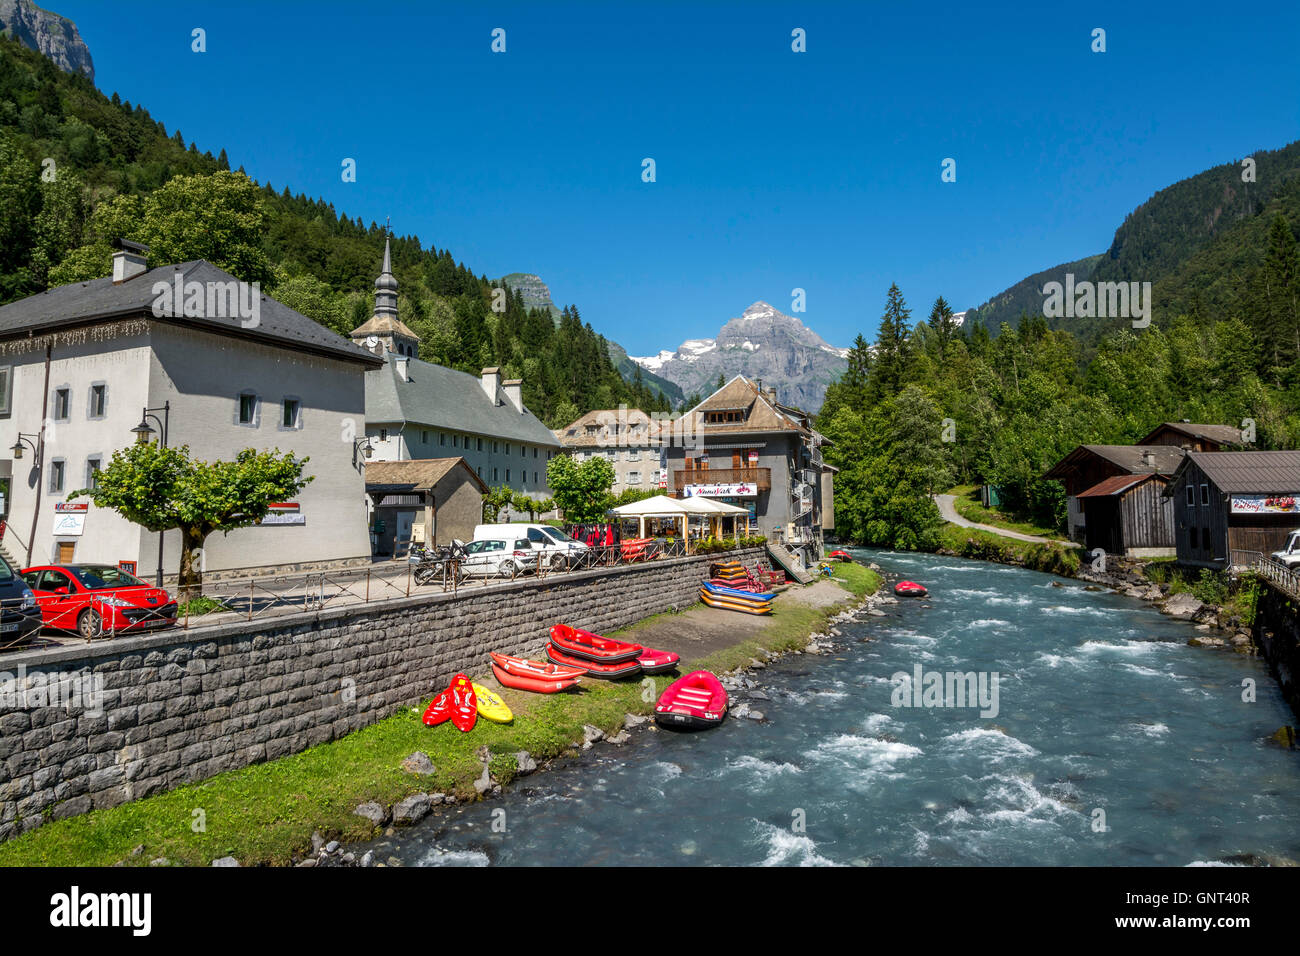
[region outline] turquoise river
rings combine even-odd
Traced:
[[[930,587],[931,598],[884,606],[885,617],[865,615],[842,624],[832,654],[790,656],[752,674],[762,698],[733,697],[764,713],[765,721],[729,718],[718,730],[693,734],[641,729],[621,748],[600,743],[589,753],[517,782],[500,798],[455,808],[367,846],[406,865],[1199,865],[1300,859],[1300,766],[1295,755],[1267,741],[1275,729],[1295,721],[1261,660],[1231,652],[1188,646],[1194,629],[1132,599],[1019,568],[937,556],[858,550],[857,556]],[[923,683],[969,672],[984,680],[986,707],[928,706],[894,675],[919,673]],[[996,712],[989,706],[996,673]]]

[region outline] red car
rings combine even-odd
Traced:
[[[130,632],[175,625],[178,605],[166,590],[152,586],[111,565],[60,565],[37,566],[22,570],[21,577],[35,594],[45,628],[78,632],[85,639],[100,637],[106,632]]]

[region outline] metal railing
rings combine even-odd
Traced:
[[[408,561],[351,571],[316,572],[204,583],[200,597],[180,602],[172,591],[152,605],[146,601],[150,586],[80,590],[71,594],[37,591],[36,605],[24,605],[22,599],[0,600],[0,651],[24,646],[62,643],[69,637],[92,641],[177,627],[181,629],[238,620],[246,621],[290,613],[373,603],[435,592],[481,591],[523,579],[558,578],[581,571],[632,565],[689,555],[688,543],[679,539],[639,539],[569,551],[536,550],[541,560],[505,560],[486,573],[477,573],[474,565],[461,557],[438,562],[432,566]]]
[[[1293,597],[1300,598],[1300,573],[1277,562],[1261,556],[1260,560],[1250,569],[1270,580],[1279,586]]]

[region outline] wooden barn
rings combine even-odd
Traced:
[[[1068,516],[1067,533],[1072,540],[1082,543],[1087,540],[1087,519],[1078,496],[1106,479],[1121,476],[1161,474],[1171,476],[1183,458],[1183,448],[1167,445],[1082,445],[1077,447],[1045,474],[1044,478],[1058,480],[1064,487],[1067,497]]]
[[[1163,492],[1173,502],[1177,555],[1180,563],[1209,567],[1243,566],[1282,547],[1289,532],[1300,527],[1300,451],[1189,452]]]
[[[1184,421],[1163,423],[1139,441],[1137,445],[1163,445],[1179,447],[1185,450],[1211,452],[1231,450],[1245,446],[1241,430],[1233,426],[1194,423]]]
[[[1175,555],[1174,513],[1173,502],[1164,495],[1169,476],[1152,473],[1110,476],[1076,496],[1085,520],[1084,544],[1089,551],[1100,548],[1107,553],[1136,558],[1166,557]]]

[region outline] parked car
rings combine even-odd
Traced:
[[[523,523],[505,523],[501,524],[481,524],[475,527],[474,540],[504,537],[526,537],[532,544],[533,548],[543,552],[539,557],[539,563],[553,570],[559,570],[577,565],[588,548],[586,544],[567,537],[558,529],[550,525]]]
[[[46,628],[75,631],[88,640],[98,637],[105,632],[130,632],[174,625],[177,617],[177,603],[166,590],[149,585],[130,574],[110,565],[38,565],[23,570],[22,577],[34,593]]]
[[[461,562],[461,573],[468,575],[513,577],[521,573],[534,572],[539,568],[539,560],[543,553],[540,549],[534,549],[530,541],[525,538],[485,538],[472,541],[465,548],[466,555]]]
[[[1283,548],[1271,555],[1272,559],[1292,569],[1300,568],[1300,528],[1290,533]]]
[[[20,574],[0,555],[0,649],[19,646],[28,642],[33,634],[38,632],[42,626],[42,613],[35,594]]]

